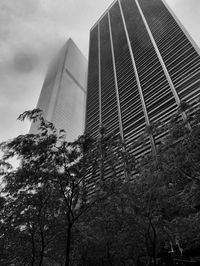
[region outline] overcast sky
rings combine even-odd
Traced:
[[[29,123],[23,123],[16,120],[19,114],[26,110],[32,109],[36,106],[44,78],[49,62],[69,37],[73,39],[83,53],[87,58],[89,39],[89,30],[96,21],[112,2],[114,0],[0,0],[0,142],[28,132],[29,128]],[[165,0],[173,10],[195,41],[200,47],[200,0]]]

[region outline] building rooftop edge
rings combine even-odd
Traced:
[[[86,62],[88,62],[88,59],[87,58],[83,53],[75,42],[71,37],[69,37],[66,42],[66,44],[71,42],[79,51],[84,59],[85,59]]]
[[[117,2],[118,2],[118,0],[114,0],[103,13],[91,28],[90,31],[90,33],[93,29],[99,22],[106,14],[113,5]]]

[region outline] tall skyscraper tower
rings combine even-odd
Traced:
[[[157,121],[167,122],[174,113],[181,101],[185,101],[189,103],[194,102],[200,95],[200,53],[198,48],[194,43],[183,27],[167,6],[163,0],[116,0],[108,9],[92,28],[90,34],[89,66],[88,75],[87,107],[86,112],[86,130],[90,131],[93,136],[97,138],[100,125],[104,126],[108,132],[114,131],[118,135],[124,140],[128,147],[136,140],[148,125]],[[158,135],[149,137],[146,141],[146,146],[139,146],[132,151],[137,158],[155,148],[162,136]]]
[[[53,123],[59,129],[66,129],[67,141],[73,141],[77,137],[83,133],[84,129],[86,98],[87,67],[87,60],[72,40],[69,39],[56,57],[52,62],[48,70],[41,92],[38,102],[37,107],[43,111],[43,115],[45,119]],[[37,132],[37,123],[33,123],[31,126],[30,133],[34,133]]]

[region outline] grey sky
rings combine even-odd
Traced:
[[[112,0],[29,0],[0,0],[0,142],[29,131],[29,123],[23,123],[15,120],[19,114],[26,110],[33,109],[36,105],[44,78],[47,67],[52,58],[68,38],[71,37],[86,56],[88,55],[89,30],[96,21],[112,2]],[[200,46],[200,34],[199,30],[200,20],[200,0],[165,0],[170,6],[199,46]]]

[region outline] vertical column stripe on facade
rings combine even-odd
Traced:
[[[150,123],[160,121],[160,120],[164,122],[169,120],[172,114],[176,111],[177,105],[173,94],[170,87],[162,66],[160,62],[148,32],[145,26],[137,5],[135,1],[129,0],[121,0],[121,4],[127,28],[135,62],[144,98],[145,103],[149,117]],[[160,136],[155,136],[156,143],[159,142]]]
[[[175,19],[161,0],[153,1],[143,0],[139,0],[140,5],[148,24],[154,38],[167,70],[179,97],[181,101],[193,102],[200,94],[200,57],[198,52],[184,33],[180,26],[178,24]]]
[[[112,31],[113,47],[115,58],[115,64],[118,86],[120,104],[123,127],[124,138],[128,149],[128,146],[133,144],[144,130],[146,124],[143,109],[141,103],[140,95],[138,89],[137,82],[134,71],[131,59],[123,24],[120,11],[119,6],[116,1],[115,4],[111,7],[110,12],[110,22]],[[138,146],[133,152],[135,156],[141,155],[148,150],[152,149],[150,148],[150,140],[145,147]],[[120,32],[120,38],[118,37]]]
[[[100,61],[101,67],[101,108],[102,120],[102,124],[105,128],[107,133],[114,132],[116,134],[120,134],[120,129],[118,111],[118,104],[115,85],[115,76],[113,66],[112,51],[109,28],[108,13],[99,21],[100,29],[100,46],[101,52],[100,50],[101,57]]]
[[[148,33],[155,50],[158,58],[160,62],[164,72],[168,81],[172,92],[176,101],[177,105],[181,104],[180,103],[180,100],[178,95],[175,89],[172,81],[167,70],[160,53],[155,41],[152,34],[150,29],[145,18],[143,13],[137,0],[135,0],[137,6],[141,16],[144,24]]]
[[[148,115],[144,99],[143,95],[139,78],[136,66],[135,61],[132,50],[130,40],[129,38],[127,29],[124,17],[123,12],[120,1],[118,0],[118,2],[122,19],[125,32],[128,46],[132,63],[136,79],[139,92],[142,106],[143,108],[144,116],[146,121],[146,125],[149,126],[150,124]],[[150,137],[151,139],[152,149],[156,150],[155,149],[155,145],[154,140],[152,134]]]
[[[99,75],[99,122],[101,127],[102,125],[102,113],[101,115],[102,110],[101,97],[101,58],[100,43],[100,27],[98,22],[98,59]]]
[[[86,125],[86,130],[90,132],[91,132],[92,136],[96,137],[98,136],[99,128],[99,74],[98,53],[98,26],[94,27],[90,34],[90,43],[89,60],[88,73],[89,71],[88,80],[87,96]]]
[[[112,31],[110,21],[110,15],[108,11],[109,32],[110,34],[111,46],[111,50],[112,56],[113,68],[115,84],[116,94],[117,99],[118,113],[120,129],[120,132],[122,140],[124,141],[123,130],[122,120],[121,115],[121,110],[120,106],[119,93],[117,77],[116,71],[115,58],[113,44],[112,35]]]
[[[162,67],[167,79],[171,90],[174,96],[175,100],[177,104],[177,106],[179,106],[181,101],[175,88],[171,78],[164,62],[157,45],[152,34],[148,24],[143,13],[141,8],[137,0],[135,0],[137,6],[144,23],[145,26],[150,38],[155,50]],[[183,119],[186,120],[187,118],[185,112],[183,112],[182,115]]]
[[[90,43],[89,56],[88,75],[87,98],[86,120],[86,124],[85,129],[93,136],[91,137],[97,138],[99,134],[99,127],[101,119],[100,116],[100,96],[99,98],[100,90],[100,81],[99,83],[100,75],[99,68],[100,66],[99,61],[100,63],[99,57],[100,53],[99,52],[99,25],[97,25],[90,31]],[[99,180],[100,174],[91,172],[91,168],[85,179],[85,184],[89,192],[88,195],[92,194],[96,189],[96,184]]]

